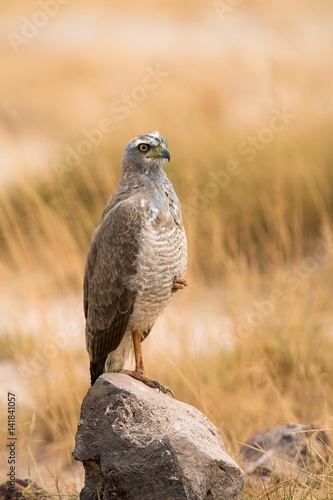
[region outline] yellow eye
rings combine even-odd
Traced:
[[[147,144],[142,143],[142,145],[141,143],[138,147],[141,152],[147,152],[150,146]]]

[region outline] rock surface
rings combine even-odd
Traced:
[[[152,500],[212,499],[225,500],[241,499],[243,487],[243,473],[236,463],[226,454],[221,436],[217,428],[198,410],[144,385],[125,374],[103,374],[88,392],[83,402],[76,437],[76,445],[73,454],[74,458],[82,462],[85,468],[85,484],[80,496],[80,500],[115,499]]]
[[[319,429],[318,427],[290,422],[288,424],[268,429],[257,433],[250,438],[242,448],[241,452],[246,461],[245,466],[245,472],[251,475],[255,475],[265,480],[281,481],[292,478],[308,476],[310,472],[322,473],[327,458],[331,453],[329,448],[328,437],[325,431]]]
[[[20,479],[16,479],[12,481],[8,481],[0,485],[0,500],[16,500],[20,499],[22,500],[26,499],[35,500],[44,500],[51,499],[51,495],[49,494],[35,483],[30,481],[27,479],[22,480]]]

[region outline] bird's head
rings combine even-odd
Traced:
[[[156,130],[155,132],[140,135],[131,140],[125,149],[122,159],[123,167],[130,167],[142,171],[151,171],[157,168],[162,168],[165,161],[166,160],[170,161],[170,154],[167,148],[167,140],[161,136]]]

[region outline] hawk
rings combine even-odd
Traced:
[[[103,372],[121,372],[126,373],[152,387],[157,387],[165,393],[171,390],[146,376],[142,358],[141,343],[149,334],[156,320],[168,304],[174,292],[189,285],[184,277],[187,264],[187,242],[182,220],[181,205],[171,183],[166,176],[163,167],[166,160],[170,161],[170,154],[167,148],[167,142],[157,131],[149,134],[140,135],[129,142],[124,151],[122,158],[122,174],[118,186],[105,207],[100,224],[94,232],[86,260],[84,283],[84,309],[86,321],[86,345],[90,360],[90,372],[92,385]],[[135,371],[124,370],[125,362],[134,351]]]

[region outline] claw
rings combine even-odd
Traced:
[[[157,380],[153,380],[153,382],[156,387],[159,391],[159,393],[161,389],[161,385]]]
[[[148,386],[152,388],[157,389],[165,394],[169,392],[172,397],[174,398],[174,394],[172,390],[168,387],[161,384],[157,381],[150,378],[143,373],[138,371],[134,371],[122,369],[118,370],[115,370],[112,372],[117,373],[121,373],[126,374],[142,382]]]
[[[161,391],[166,394],[167,393],[169,392],[172,397],[175,398],[174,393],[171,388],[170,388],[167,386],[162,386],[158,381],[154,380],[153,381],[153,382],[156,387],[159,391],[159,392]]]
[[[166,391],[169,392],[172,397],[175,398],[174,391],[173,393],[172,389],[167,386],[166,387]]]

